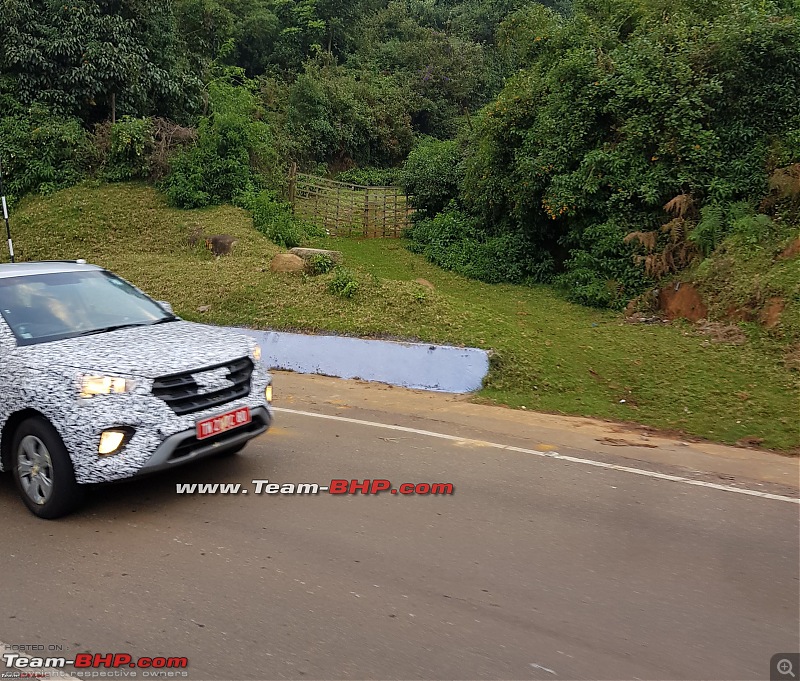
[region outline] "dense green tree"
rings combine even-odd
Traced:
[[[316,162],[330,163],[339,168],[346,168],[352,165],[391,165],[401,162],[411,148],[413,133],[407,107],[408,94],[397,80],[389,76],[362,74],[356,75],[325,57],[307,63],[303,72],[287,89],[285,131],[292,142],[293,157],[308,166]]]
[[[279,19],[273,11],[267,7],[267,3],[261,3],[237,22],[234,39],[235,45],[234,59],[235,64],[244,68],[247,74],[251,77],[264,73],[270,65],[272,52],[281,30]]]
[[[777,4],[744,0],[708,3],[654,2],[634,4],[612,0],[583,0],[568,19],[541,7],[528,7],[512,15],[499,31],[500,46],[516,70],[497,99],[482,111],[469,144],[460,200],[487,238],[511,233],[526,246],[525,259],[528,268],[560,278],[576,300],[592,304],[622,304],[645,284],[644,274],[633,258],[635,241],[625,237],[639,232],[670,267],[681,242],[691,238],[703,206],[756,201],[766,192],[768,171],[778,163],[800,161],[796,131],[800,129],[800,20]],[[669,214],[663,207],[674,198]]]
[[[67,4],[54,0],[7,0],[0,15],[0,69],[14,78],[17,99],[25,103],[39,102],[57,113],[80,116],[84,121],[102,120],[116,113],[130,114],[165,113],[177,116],[191,108],[193,79],[187,75],[171,1],[158,0],[72,0]]]
[[[357,53],[350,62],[353,67],[397,77],[410,92],[409,107],[415,129],[421,133],[441,137],[449,137],[456,132],[459,118],[474,110],[486,101],[486,64],[484,48],[480,45],[421,24],[412,16],[406,3],[401,0],[394,0],[385,8],[371,16],[364,24]]]
[[[198,74],[203,74],[212,62],[220,55],[233,39],[235,18],[234,14],[220,0],[175,0],[175,10],[179,30],[185,46],[186,53],[190,56],[193,67]]]
[[[172,159],[170,171],[161,184],[171,204],[184,208],[191,208],[228,202],[243,201],[243,197],[258,192],[268,183],[276,181],[270,174],[279,171],[272,134],[268,125],[260,119],[260,106],[249,84],[238,69],[231,69],[220,75],[210,85],[209,113],[200,119],[195,143],[177,153]]]

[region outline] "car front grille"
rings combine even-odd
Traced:
[[[189,414],[220,406],[232,401],[249,395],[251,387],[251,379],[254,366],[249,358],[245,357],[230,362],[172,375],[165,376],[155,379],[152,390],[154,395],[165,402],[177,415]],[[204,389],[194,377],[201,376],[207,372],[215,372],[226,377],[228,384],[218,389]]]

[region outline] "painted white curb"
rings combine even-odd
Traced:
[[[375,381],[408,388],[443,392],[466,393],[480,389],[489,368],[489,354],[481,349],[355,338],[342,336],[298,334],[237,328],[236,330],[255,338],[262,347],[262,361],[271,369],[291,370],[299,373],[318,374],[348,379],[356,378],[367,381]]]

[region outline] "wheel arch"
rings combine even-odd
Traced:
[[[0,461],[3,471],[9,471],[11,468],[12,445],[14,434],[21,423],[30,418],[35,417],[41,418],[49,422],[46,416],[39,411],[33,408],[25,408],[10,415],[3,426],[2,431],[0,431]]]

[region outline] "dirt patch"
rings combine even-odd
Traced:
[[[759,447],[763,443],[764,439],[759,437],[752,436],[748,436],[737,441],[735,445],[742,447]]]
[[[625,322],[631,324],[652,324],[665,323],[667,324],[671,321],[658,315],[651,315],[640,313],[634,313],[625,317]]]
[[[800,238],[797,238],[786,248],[781,253],[778,257],[779,260],[785,260],[793,258],[800,255]]]
[[[602,438],[596,438],[596,441],[602,444],[610,446],[640,447],[657,448],[657,445],[644,442],[636,442],[619,438],[604,437]]]
[[[701,334],[709,337],[711,342],[716,343],[727,343],[735,345],[741,345],[745,343],[747,339],[746,335],[738,326],[719,322],[710,322],[706,320],[702,320],[696,324],[696,331]]]
[[[773,297],[768,299],[759,316],[759,320],[765,328],[774,328],[780,321],[781,314],[785,307],[785,300],[779,297]]]
[[[678,284],[677,290],[674,285],[663,288],[659,291],[658,300],[659,308],[667,319],[683,318],[691,321],[697,321],[708,318],[708,309],[699,292],[692,284]]]
[[[743,306],[731,306],[726,309],[724,319],[728,321],[737,322],[755,322],[758,318],[758,313],[753,306],[747,305]]]
[[[784,356],[784,364],[788,369],[800,372],[800,343],[797,343],[787,350]]]

